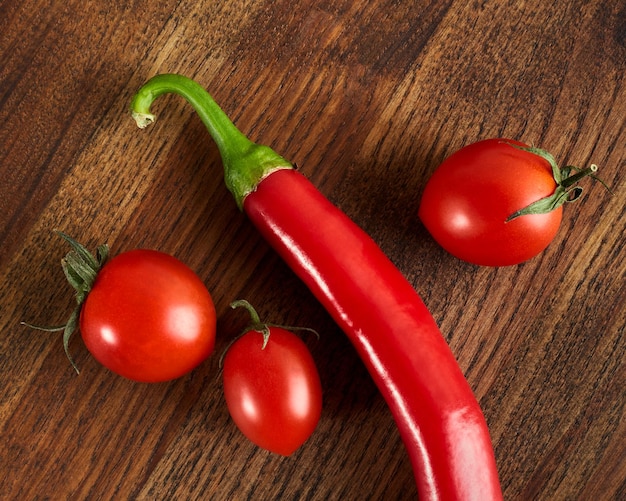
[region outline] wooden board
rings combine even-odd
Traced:
[[[224,187],[218,152],[192,109],[179,98],[167,95],[154,104],[160,120],[148,131],[138,131],[128,113],[130,98],[143,82],[158,72],[179,72],[200,81],[246,134],[293,160],[321,191],[371,234],[414,285],[432,311],[479,400],[489,423],[506,500],[626,499],[625,355],[626,267],[624,185],[626,133],[626,3],[622,0],[530,2],[345,0],[101,2],[0,1],[0,475],[2,499],[311,499],[318,500],[415,499],[412,471],[391,415],[351,345],[308,291],[259,236]],[[70,348],[83,372],[77,377],[65,358],[59,336],[28,330],[19,321],[62,324],[74,305],[58,262],[68,249],[52,230],[68,232],[91,248],[108,241],[114,254],[141,246],[171,253],[195,269],[212,293],[218,313],[217,354],[188,376],[170,383],[151,385],[128,382],[98,365],[76,335]],[[444,158],[465,144],[497,135],[518,139],[549,149],[563,164],[598,165],[612,196],[598,183],[587,182],[583,199],[567,208],[556,240],[538,257],[521,265],[499,269],[471,266],[448,255],[432,241],[416,215],[425,181]],[[247,298],[272,322],[312,327],[321,333],[320,341],[307,340],[319,368],[324,390],[324,412],[315,434],[294,456],[283,458],[256,448],[237,431],[224,404],[217,356],[244,325],[246,316],[227,307],[237,298]]]

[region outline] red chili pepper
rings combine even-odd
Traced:
[[[178,75],[156,75],[137,92],[132,105],[133,116],[141,128],[155,120],[149,106],[160,94],[172,92],[185,97],[199,114],[220,149],[225,169],[225,180],[236,201],[267,240],[311,290],[351,340],[390,407],[411,460],[421,500],[498,500],[502,497],[493,450],[484,416],[450,349],[426,307],[414,289],[369,236],[332,204],[301,174],[293,169],[291,164],[267,147],[252,143],[237,129],[205,90],[191,79]]]

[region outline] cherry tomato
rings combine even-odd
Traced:
[[[83,304],[80,316],[80,332],[86,346],[91,353],[100,363],[114,372],[129,379],[142,382],[157,382],[169,380],[182,376],[197,366],[208,357],[214,348],[216,324],[215,308],[209,293],[203,283],[192,270],[179,260],[162,252],[140,249],[122,253],[108,261],[100,270]]]
[[[305,442],[315,430],[321,414],[322,400],[321,384],[315,363],[305,343],[292,332],[278,327],[269,327],[269,338],[264,348],[264,333],[251,329],[234,342],[225,355],[223,365],[223,384],[225,399],[232,419],[245,436],[255,444],[272,452],[287,456],[291,454]]]
[[[420,219],[436,241],[446,250],[458,258],[478,265],[497,266],[514,265],[532,258],[545,249],[554,238],[560,225],[562,217],[562,205],[558,206],[549,212],[523,215],[508,220],[511,215],[537,201],[554,194],[557,186],[551,164],[543,156],[517,148],[512,145],[527,147],[522,143],[506,139],[488,139],[466,146],[450,156],[439,166],[426,184],[419,210]]]

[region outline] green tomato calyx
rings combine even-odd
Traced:
[[[243,308],[247,310],[250,316],[250,322],[244,330],[228,344],[219,361],[219,367],[222,368],[224,358],[229,348],[240,338],[250,331],[254,331],[262,334],[263,338],[262,351],[266,348],[271,336],[271,327],[279,328],[293,332],[300,331],[304,331],[312,333],[319,339],[319,333],[313,329],[305,327],[288,326],[262,322],[256,310],[248,301],[242,299],[231,302],[230,306],[232,309]]]
[[[78,375],[79,370],[69,351],[69,342],[78,325],[82,306],[94,283],[98,273],[107,261],[109,254],[109,247],[105,244],[98,246],[95,256],[81,244],[65,233],[58,231],[56,233],[69,243],[72,249],[61,261],[64,273],[71,286],[75,289],[77,306],[72,312],[66,324],[59,326],[43,326],[22,322],[22,324],[34,329],[49,332],[58,332],[63,331],[63,344],[66,355],[72,366]]]
[[[551,212],[567,202],[573,202],[579,199],[583,192],[583,188],[577,184],[582,178],[589,177],[602,183],[609,192],[610,190],[607,185],[599,178],[594,174],[599,169],[595,163],[585,169],[581,169],[574,166],[559,167],[553,155],[547,151],[539,148],[522,146],[507,142],[510,146],[539,156],[548,162],[551,168],[556,187],[554,193],[536,201],[510,215],[506,220],[507,223],[520,216],[534,214],[543,214]]]
[[[261,349],[265,349],[269,340],[270,334],[270,325],[266,323],[261,322],[260,318],[254,307],[246,300],[236,300],[229,305],[233,309],[241,307],[247,310],[250,316],[250,324],[245,328],[244,333],[252,330],[261,333],[263,336],[263,343]]]

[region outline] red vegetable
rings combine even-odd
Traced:
[[[179,94],[189,100],[217,143],[224,162],[225,180],[236,200],[264,236],[312,291],[352,341],[390,407],[412,462],[421,500],[442,500],[471,499],[484,501],[502,498],[492,446],[483,414],[452,353],[427,309],[413,288],[369,236],[333,205],[302,175],[292,169],[291,164],[267,147],[254,144],[241,134],[204,89],[192,80],[179,75],[158,75],[146,83],[137,93],[132,104],[133,116],[141,127],[155,120],[149,107],[159,94],[170,92]]]
[[[283,327],[261,323],[255,310],[245,301],[237,301],[230,306],[244,306],[252,315],[252,323],[246,330],[228,349],[223,360],[223,383],[225,399],[232,419],[245,436],[257,445],[275,453],[289,456],[311,436],[319,421],[322,407],[322,387],[315,363],[305,343],[293,333]]]
[[[191,371],[209,356],[214,347],[216,324],[215,308],[209,293],[202,282],[189,267],[172,256],[158,251],[139,249],[122,253],[107,262],[108,247],[100,246],[96,257],[67,235],[61,234],[74,248],[63,260],[63,268],[68,279],[77,292],[78,306],[65,326],[47,330],[64,330],[64,346],[69,359],[78,371],[69,353],[69,341],[78,324],[82,338],[88,350],[101,364],[117,374],[138,382],[160,382],[177,378]]]
[[[492,266],[502,266],[518,264],[535,256],[545,249],[554,238],[561,222],[563,202],[577,200],[583,190],[574,184],[584,176],[590,175],[598,169],[594,165],[582,171],[570,166],[560,169],[549,152],[507,139],[488,139],[466,146],[450,156],[438,167],[426,185],[420,205],[419,215],[426,228],[440,245],[454,256],[474,264]],[[572,170],[577,171],[570,176]]]

